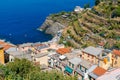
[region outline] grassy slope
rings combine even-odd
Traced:
[[[119,17],[115,18],[117,17],[112,18],[113,13],[118,7],[119,9],[119,3],[114,4],[110,1],[107,2],[102,2],[98,5],[93,7],[93,9],[91,10],[85,10],[81,13],[77,14],[73,12],[65,13],[64,13],[61,15],[67,14],[69,14],[70,15],[66,18],[61,18],[61,16],[60,14],[58,18],[58,15],[56,19],[61,23],[67,23],[68,25],[68,26],[63,32],[63,34],[61,38],[60,43],[64,43],[67,46],[71,46],[77,48],[89,46],[94,46],[98,45],[99,42],[104,41],[102,42],[106,43],[105,47],[108,48],[115,46],[118,46],[116,47],[120,48],[120,44],[119,46],[120,40],[120,19]],[[55,18],[54,16],[53,18]]]

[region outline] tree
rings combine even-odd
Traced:
[[[33,63],[25,59],[15,59],[15,60],[16,61],[12,62],[9,63],[5,65],[7,66],[1,66],[0,64],[0,72],[3,72],[1,73],[0,74],[0,80],[77,80],[77,77],[68,76],[66,75],[65,77],[63,73],[56,70],[54,70],[47,72],[47,71],[45,72],[41,71],[39,67],[34,65]]]
[[[112,17],[120,17],[120,7],[119,7],[115,9],[112,14]]]
[[[120,49],[120,41],[117,41],[114,45],[115,48]]]
[[[31,71],[35,71],[36,69],[39,70],[40,70],[40,69],[34,66],[33,63],[25,59],[20,59],[22,60],[18,59],[15,59],[15,62],[11,62],[5,66],[9,69],[7,70],[9,70],[13,72],[17,75],[21,75],[19,76],[24,77]]]
[[[100,0],[95,0],[95,5],[98,5],[100,2]]]

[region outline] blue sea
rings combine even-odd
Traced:
[[[47,41],[53,38],[49,35],[44,33],[37,30],[38,27],[40,27],[48,15],[53,13],[57,13],[61,11],[73,11],[73,10],[75,6],[79,6],[83,7],[85,3],[86,4],[89,3],[91,8],[93,5],[94,7],[94,0],[0,0],[0,39],[5,39],[5,40],[15,44],[20,44],[28,42],[42,42]]]

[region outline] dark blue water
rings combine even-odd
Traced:
[[[39,42],[47,41],[51,39],[51,36],[39,31],[37,31],[37,29],[44,21],[47,15],[48,16],[49,14],[56,13],[62,11],[71,11],[75,8],[74,7],[78,5],[79,6],[83,7],[85,3],[90,3],[91,8],[94,4],[94,0],[0,0],[0,38],[2,39],[6,39],[6,41],[9,41],[15,44],[19,44],[27,42],[36,42],[41,41]]]

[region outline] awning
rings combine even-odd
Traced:
[[[72,74],[73,71],[74,70],[69,67],[67,65],[65,68],[65,72],[69,72],[67,73]]]

